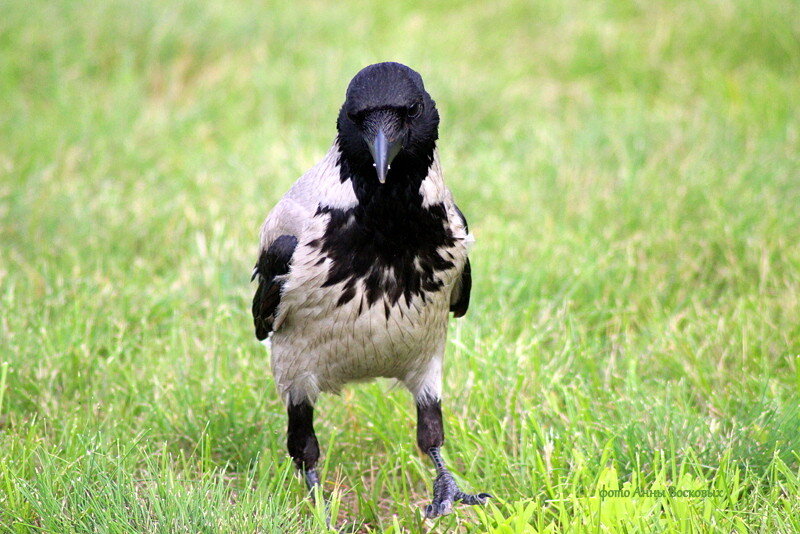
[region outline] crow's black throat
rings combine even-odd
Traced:
[[[403,296],[408,306],[415,295],[425,300],[425,294],[440,290],[444,283],[438,274],[455,266],[451,256],[442,250],[454,246],[455,239],[448,223],[446,208],[442,202],[424,206],[420,186],[429,169],[415,168],[402,160],[392,180],[380,185],[374,177],[355,172],[343,157],[339,166],[345,180],[352,181],[358,204],[354,207],[346,209],[320,206],[316,216],[326,214],[330,216],[324,235],[309,244],[332,261],[324,287],[344,282],[343,291],[336,305],[340,306],[352,300],[357,294],[357,281],[363,280],[367,307],[371,306],[383,298],[388,319],[389,306],[394,306]]]

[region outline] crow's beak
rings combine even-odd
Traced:
[[[384,184],[392,161],[401,149],[401,145],[399,140],[390,140],[386,135],[383,128],[378,128],[378,132],[372,142],[367,142],[373,159],[379,183]]]

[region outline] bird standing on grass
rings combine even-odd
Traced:
[[[449,312],[460,318],[466,313],[470,299],[471,275],[467,251],[471,239],[466,222],[443,181],[436,146],[439,118],[435,104],[425,89],[420,74],[402,64],[387,62],[364,67],[351,81],[337,121],[338,136],[325,158],[300,178],[270,212],[260,231],[260,254],[253,276],[259,281],[252,307],[257,339],[271,341],[271,368],[288,413],[288,451],[311,489],[320,484],[316,468],[320,450],[313,426],[314,403],[320,392],[338,392],[344,384],[383,376],[402,381],[415,398],[418,418],[417,444],[433,460],[437,473],[426,515],[433,518],[451,512],[453,503],[484,504],[492,495],[463,493],[444,464],[440,451],[444,441],[441,405],[442,367]]]

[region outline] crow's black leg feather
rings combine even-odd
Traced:
[[[433,518],[450,513],[455,502],[460,502],[470,505],[483,505],[492,497],[489,493],[467,494],[460,490],[453,476],[445,466],[441,453],[441,448],[444,442],[444,432],[442,418],[441,405],[439,400],[431,401],[426,399],[417,403],[418,426],[417,433],[418,445],[422,451],[429,455],[435,466],[437,475],[433,485],[433,498],[431,504],[427,505],[425,511],[426,517]]]
[[[298,469],[302,472],[309,490],[313,492],[314,488],[320,486],[320,481],[316,469],[316,465],[320,455],[320,450],[313,426],[313,407],[309,401],[304,400],[298,403],[290,402],[287,410],[288,414],[288,435],[287,444],[289,453]]]

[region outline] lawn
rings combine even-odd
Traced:
[[[800,532],[800,3],[792,0],[452,2],[259,2],[0,0],[0,533],[324,532],[324,511],[311,505],[285,451],[285,414],[269,372],[269,353],[255,340],[249,309],[259,224],[290,183],[325,154],[335,134],[335,118],[350,77],[367,63],[396,59],[420,71],[443,116],[439,147],[446,178],[474,232],[472,305],[466,318],[451,323],[445,372],[446,456],[466,490],[489,491],[497,497],[485,510],[463,508],[436,522],[424,521],[422,507],[429,499],[433,467],[415,448],[415,411],[409,393],[385,381],[358,386],[320,400],[317,421],[334,526],[354,532]]]

